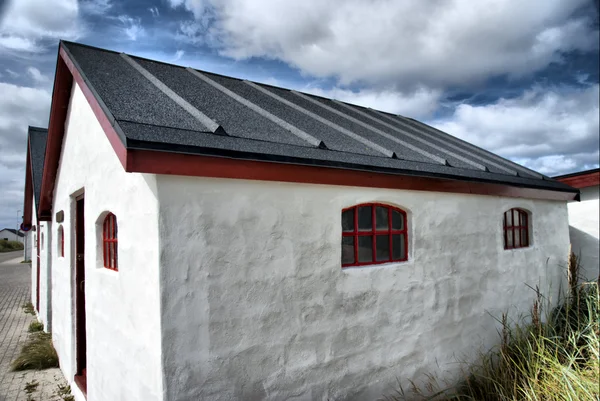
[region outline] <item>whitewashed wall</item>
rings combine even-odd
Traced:
[[[312,400],[375,399],[393,390],[399,378],[403,384],[424,378],[425,373],[457,374],[457,359],[468,359],[477,351],[497,343],[497,318],[506,310],[514,317],[529,310],[534,294],[528,286],[538,286],[552,298],[563,281],[569,242],[566,203],[482,196],[247,181],[159,176],[162,324],[166,400]],[[341,209],[355,204],[375,201],[399,206],[408,212],[410,233],[409,262],[341,270],[340,264],[341,250]],[[522,207],[532,212],[532,247],[505,251],[502,242],[502,212],[513,207]]]
[[[78,86],[74,86],[71,98],[62,153],[54,197],[53,213],[64,210],[64,222],[52,224],[53,237],[57,238],[58,227],[62,224],[65,235],[65,258],[53,251],[53,340],[59,355],[61,368],[67,379],[72,383],[76,368],[75,359],[74,280],[75,258],[74,225],[75,195],[85,192],[85,244],[87,344],[87,401],[112,400],[162,400],[162,381],[160,361],[161,343],[160,338],[158,268],[159,264],[156,184],[153,176],[125,173],[102,129]],[[118,250],[119,272],[110,271],[103,267],[100,237],[102,218],[107,211],[113,212],[118,218]],[[74,391],[78,401],[84,400],[80,392]]]
[[[581,189],[581,202],[575,202],[569,203],[568,208],[570,231],[570,237],[573,251],[581,258],[583,280],[597,280],[600,276],[600,243],[599,239],[600,211],[600,186],[594,186]]]
[[[38,262],[37,253],[37,239],[38,237],[37,230],[40,230],[40,257],[39,261],[40,265],[39,302],[39,308],[36,312],[37,319],[44,324],[44,330],[48,332],[52,330],[52,318],[51,265],[52,251],[50,248],[52,240],[51,235],[51,222],[38,222],[35,204],[35,200],[32,203],[32,227],[36,225],[36,232],[30,231],[30,243],[32,259],[31,270],[31,278],[32,282],[31,289],[31,302],[36,308],[37,286],[37,266]]]

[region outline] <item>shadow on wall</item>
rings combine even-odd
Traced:
[[[572,246],[572,250],[576,255],[580,256],[581,264],[581,273],[582,279],[589,281],[594,281],[598,279],[600,275],[600,240],[591,235],[572,226],[569,227],[570,238]]]

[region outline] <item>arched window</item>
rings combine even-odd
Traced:
[[[58,249],[58,253],[59,257],[64,257],[64,231],[62,225],[60,225],[58,229],[58,239],[57,243]]]
[[[504,213],[503,222],[504,246],[505,249],[512,249],[528,247],[530,243],[529,230],[529,214],[524,210],[516,208],[512,208]]]
[[[388,205],[382,204],[369,203],[347,208],[342,211],[342,267],[377,264],[398,261],[406,261],[408,257],[407,247],[408,241],[406,213],[402,210]]]
[[[115,215],[110,212],[105,218],[103,224],[103,229],[102,233],[103,237],[103,255],[104,267],[117,271],[118,269],[118,251],[117,232],[118,234],[117,225],[117,219]]]

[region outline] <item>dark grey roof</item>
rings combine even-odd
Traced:
[[[128,149],[150,149],[174,152],[307,165],[315,165],[349,169],[507,184],[516,186],[576,192],[570,187],[415,120],[338,101],[206,72],[163,63],[69,42],[60,42],[98,101]]]
[[[24,233],[11,228],[5,228],[1,230],[0,231],[2,231],[6,230],[14,234],[19,236],[20,237],[24,237]]]
[[[28,133],[29,137],[29,143],[31,150],[31,156],[32,178],[34,197],[36,211],[39,211],[39,204],[41,189],[46,146],[48,130],[46,129],[35,127],[29,127]]]

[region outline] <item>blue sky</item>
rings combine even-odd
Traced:
[[[405,0],[314,0],[292,1],[268,0],[84,0],[20,0],[0,2],[0,189],[0,227],[14,227],[21,204],[24,181],[26,126],[47,126],[58,40],[66,39],[159,60],[314,93],[413,117],[550,176],[599,166],[599,44],[597,0],[481,0]]]

